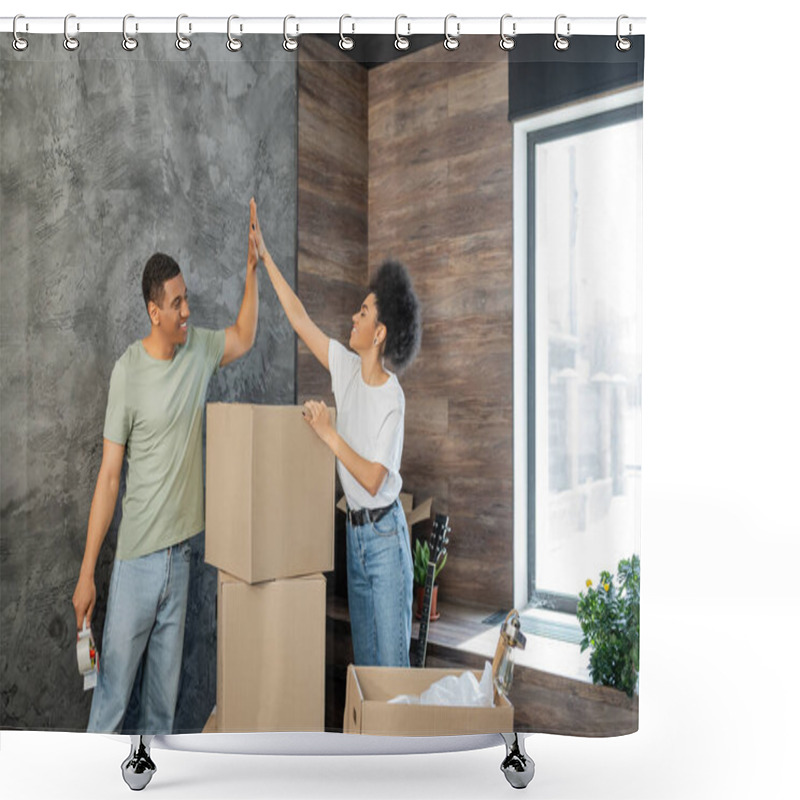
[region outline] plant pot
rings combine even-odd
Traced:
[[[431,608],[430,621],[434,621],[439,619],[440,615],[438,611],[438,585],[432,586],[431,601]],[[422,609],[424,601],[425,589],[423,586],[416,586],[416,606],[415,619],[421,619],[422,615]]]

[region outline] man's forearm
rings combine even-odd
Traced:
[[[109,528],[112,520],[119,489],[119,480],[107,477],[101,473],[98,478],[91,506],[87,530],[87,535],[84,555],[81,567],[81,575],[93,577],[100,550]]]
[[[235,324],[238,331],[241,344],[248,350],[253,346],[256,337],[258,317],[258,281],[256,265],[252,268],[248,266],[247,270],[244,293],[237,320]]]

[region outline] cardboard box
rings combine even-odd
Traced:
[[[326,580],[321,574],[249,585],[221,571],[218,576],[218,636],[216,730],[222,732],[324,731],[325,689]]]
[[[423,520],[429,519],[431,515],[433,498],[429,498],[415,507],[413,505],[413,495],[410,493],[403,493],[401,492],[399,496],[407,522],[407,526],[410,534],[413,525]],[[346,498],[343,496],[337,504],[336,508],[343,512],[347,510]]]
[[[415,736],[462,735],[513,732],[514,709],[507,699],[496,694],[494,708],[391,704],[389,700],[401,694],[419,695],[435,682],[448,675],[460,675],[464,670],[458,669],[358,667],[351,664],[348,668],[343,732],[374,735]],[[476,677],[479,681],[482,673],[474,671]]]
[[[214,707],[201,733],[217,733],[216,714],[216,707]]]
[[[209,403],[207,408],[205,561],[242,580],[251,583],[333,570],[334,554],[335,458],[330,450],[302,418],[302,406],[265,406],[249,404]]]

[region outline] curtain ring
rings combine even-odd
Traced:
[[[623,19],[628,19],[628,15],[620,15],[617,19],[616,29],[617,39],[615,45],[618,50],[622,52],[628,51],[631,48],[632,44],[630,40],[621,36],[620,29],[620,24]],[[629,22],[628,27],[628,35],[630,35],[632,31],[632,26]]]
[[[239,19],[239,17],[235,15],[231,15],[228,19],[227,24],[227,38],[226,47],[231,52],[238,52],[243,46],[242,40],[232,36],[231,31],[231,22],[235,19]],[[242,29],[240,25],[240,33]]]
[[[455,36],[448,33],[448,23],[450,19],[457,19],[457,14],[449,14],[445,17],[444,28],[444,40],[443,44],[446,50],[452,51],[458,48],[459,44],[458,36],[460,35],[460,22],[456,21],[456,32]]]
[[[351,15],[345,14],[340,17],[339,26],[339,33],[340,37],[339,46],[341,50],[346,51],[352,50],[355,44],[354,39],[343,34],[343,24],[345,19],[352,19]],[[355,30],[355,24],[352,22],[352,34]]]
[[[177,49],[184,51],[188,50],[191,46],[191,40],[181,34],[180,27],[181,19],[188,18],[188,14],[179,14],[176,20],[176,40],[175,44]],[[189,28],[191,33],[191,22]]]
[[[411,35],[411,23],[407,21],[406,26],[408,29],[405,36],[400,36],[400,20],[409,18],[404,14],[398,14],[394,19],[394,46],[399,50],[408,50],[411,44],[406,37]]]
[[[568,49],[570,44],[568,39],[561,36],[558,31],[559,20],[568,18],[563,14],[558,14],[555,19],[554,29],[555,37],[554,46],[556,50],[563,51]],[[570,24],[568,21],[567,26],[567,36],[570,36]]]
[[[513,38],[516,34],[516,23],[512,22],[512,33],[510,36],[504,32],[504,24],[506,19],[512,18],[512,14],[505,14],[501,17],[500,24],[500,40],[499,45],[502,50],[509,51],[515,47],[515,39]]]
[[[288,15],[284,19],[284,39],[283,46],[286,51],[293,51],[297,49],[298,45],[297,39],[290,36],[287,31],[288,21],[297,19],[294,16]],[[299,28],[296,27],[296,30],[299,34]]]
[[[127,21],[135,16],[131,14],[124,15],[122,26],[122,35],[123,33],[122,45],[123,49],[130,52],[136,49],[138,45],[138,39],[131,37],[127,34]],[[135,28],[138,30],[138,23]]]
[[[12,46],[16,51],[21,52],[28,48],[28,43],[27,39],[20,37],[17,31],[17,20],[26,18],[24,15],[18,14],[13,18],[13,37]],[[27,22],[26,24],[26,31],[27,29]]]
[[[64,27],[64,40],[63,45],[65,49],[71,52],[75,50],[79,47],[79,41],[75,38],[69,35],[68,30],[68,23],[71,18],[75,18],[76,14],[69,14],[65,16]],[[76,30],[79,31],[79,24],[76,22]]]

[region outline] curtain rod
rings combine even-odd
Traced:
[[[453,14],[446,17],[392,17],[307,17],[291,16],[287,17],[235,17],[231,29],[235,34],[288,34],[293,37],[311,33],[356,35],[363,34],[380,34],[410,36],[417,34],[460,35],[501,34],[501,17],[459,17]],[[600,18],[559,16],[555,17],[518,17],[503,15],[502,29],[506,36],[529,34],[554,34],[556,26],[560,36],[600,35],[642,35],[645,31],[645,17]],[[20,15],[16,23],[16,33],[21,36],[29,34],[65,34],[65,28],[71,37],[87,33],[123,33],[123,17],[83,17],[75,14],[64,17],[28,17]],[[178,17],[137,17],[129,14],[125,27],[128,35],[147,33],[177,33]],[[201,17],[181,15],[179,25],[182,36],[200,33],[228,34],[229,17]],[[11,33],[14,29],[14,17],[0,17],[0,31]]]

